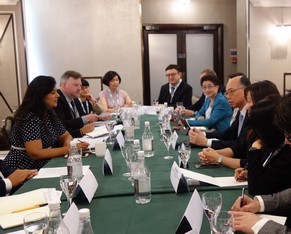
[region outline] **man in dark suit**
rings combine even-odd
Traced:
[[[60,82],[60,88],[58,92],[60,96],[58,100],[58,104],[56,108],[54,108],[55,112],[66,128],[74,138],[81,137],[85,134],[94,130],[94,127],[92,123],[97,121],[100,117],[96,114],[86,114],[79,105],[79,108],[77,108],[76,103],[74,99],[78,98],[80,96],[81,88],[81,74],[75,71],[66,71],[62,76]]]
[[[37,174],[37,170],[15,170],[9,167],[6,163],[1,160],[0,161],[0,196],[5,196],[9,194],[9,193],[13,193],[18,187],[22,185],[22,183],[31,178],[35,175]]]
[[[228,91],[226,96],[228,101],[232,108],[236,108],[236,112],[234,115],[234,120],[231,124],[229,128],[224,132],[215,131],[211,132],[202,132],[196,129],[192,131],[189,131],[189,138],[191,143],[198,146],[210,147],[214,149],[220,149],[224,148],[229,147],[240,138],[244,137],[245,130],[249,127],[249,121],[246,109],[246,101],[244,95],[244,88],[250,85],[249,79],[245,77],[242,73],[236,73],[239,75],[231,75],[226,87]],[[241,127],[239,127],[239,117],[243,118]]]
[[[180,67],[177,65],[170,64],[165,70],[166,72],[166,76],[169,82],[161,87],[159,96],[158,100],[159,104],[164,104],[166,101],[168,104],[168,106],[173,106],[175,107],[177,102],[183,102],[183,106],[188,106],[192,105],[192,87],[180,78],[183,76]]]

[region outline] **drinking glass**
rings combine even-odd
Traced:
[[[23,224],[24,230],[26,234],[45,234],[47,229],[48,220],[47,215],[45,212],[32,212],[34,213],[30,213],[25,216],[24,215]]]
[[[78,182],[77,177],[73,176],[64,175],[60,177],[60,186],[62,190],[66,196],[68,204],[68,208],[69,208],[72,202],[73,196],[76,188],[78,184]]]
[[[105,121],[105,125],[109,135],[109,139],[107,141],[108,144],[112,144],[114,143],[113,134],[114,127],[116,123],[115,121]]]
[[[133,150],[133,145],[131,144],[125,144],[121,149],[121,151],[122,155],[125,160],[126,164],[127,164],[128,172],[123,173],[123,176],[128,177],[130,177],[131,173],[130,174],[131,165],[131,161],[134,153]]]
[[[157,99],[154,99],[153,102],[153,106],[157,107],[158,105],[159,107],[159,103]]]
[[[176,105],[177,111],[180,117],[181,115],[182,117],[183,112],[185,111],[185,107],[183,106],[183,102],[177,102]]]
[[[213,234],[214,234],[213,224],[216,217],[219,213],[222,205],[222,197],[221,193],[217,192],[206,192],[202,194],[202,200],[203,208],[207,217],[209,221],[210,227],[210,233]]]
[[[183,165],[183,168],[187,168],[188,161],[190,157],[191,153],[191,146],[182,144],[178,146],[178,150],[179,156]]]
[[[170,129],[164,129],[162,134],[164,142],[165,145],[167,149],[168,155],[163,157],[165,159],[171,159],[174,157],[169,155],[170,146],[172,142],[172,133]]]
[[[214,227],[214,232],[218,234],[233,234],[232,227],[233,223],[233,219],[232,214],[228,211],[219,211],[221,212],[217,215],[216,216],[213,227]]]

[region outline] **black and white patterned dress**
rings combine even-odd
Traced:
[[[30,112],[22,122],[21,126],[16,129],[15,126],[13,127],[10,138],[12,147],[9,152],[4,161],[12,168],[19,169],[39,169],[45,165],[49,160],[32,160],[25,150],[24,143],[35,140],[42,140],[42,148],[49,148],[54,146],[58,142],[58,138],[63,134],[64,134],[66,130],[60,121],[57,118],[55,113],[50,110],[45,118],[45,122],[48,130],[46,132],[44,122],[40,118],[31,113]],[[54,127],[53,119],[57,119],[57,120]]]

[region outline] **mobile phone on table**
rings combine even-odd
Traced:
[[[195,168],[200,169],[217,168],[219,167],[219,164],[213,163],[210,164],[195,164]]]

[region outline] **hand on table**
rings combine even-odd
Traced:
[[[29,170],[25,169],[23,170],[17,169],[11,174],[7,177],[11,182],[12,183],[12,187],[15,187],[19,185],[36,175],[38,171],[36,169],[34,170]]]

